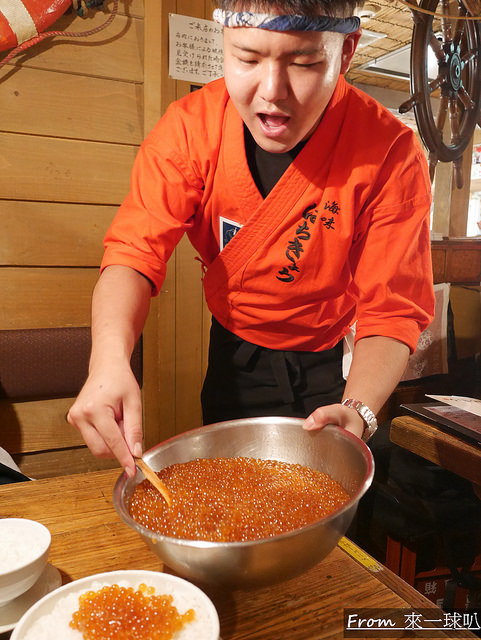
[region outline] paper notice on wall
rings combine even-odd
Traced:
[[[204,84],[223,76],[223,47],[222,26],[212,21],[176,14],[169,14],[169,76],[177,80],[182,80],[198,84]]]

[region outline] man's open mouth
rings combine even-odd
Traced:
[[[275,128],[280,127],[286,125],[289,120],[289,116],[272,114],[258,113],[259,117],[262,121],[263,125],[269,128]]]

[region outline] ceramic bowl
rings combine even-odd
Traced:
[[[32,587],[39,578],[46,566],[51,542],[51,534],[45,526],[36,521],[20,518],[1,518],[0,523],[0,606],[4,605],[18,597]]]
[[[172,603],[181,614],[190,609],[194,609],[194,619],[186,624],[175,636],[176,640],[219,640],[219,620],[217,612],[211,600],[200,589],[181,578],[164,573],[144,570],[119,570],[92,575],[72,582],[57,589],[44,597],[31,607],[22,617],[14,629],[11,640],[78,640],[82,634],[78,631],[71,628],[69,624],[73,613],[79,608],[79,596],[89,591],[96,591],[104,587],[116,584],[121,587],[137,589],[141,584],[154,588],[157,595],[163,594],[172,596]]]

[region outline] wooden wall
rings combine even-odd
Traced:
[[[160,389],[164,406],[168,407],[169,415],[168,423],[174,425],[174,432],[179,433],[202,424],[200,401],[200,394],[207,361],[207,357],[210,322],[210,315],[205,304],[201,282],[201,266],[188,240],[184,238],[178,246],[166,280],[165,289],[175,293],[175,321],[170,321],[165,338],[159,340],[169,351],[169,360],[171,364],[166,370],[174,377],[169,386],[174,390],[171,395]],[[212,18],[212,0],[166,0],[164,4],[164,14],[174,13],[208,19]],[[191,90],[191,83],[168,80],[168,51],[163,47],[164,77],[164,92],[162,98],[163,111],[172,100],[181,98]],[[174,313],[171,307],[168,312]]]
[[[139,143],[171,101],[189,91],[188,85],[168,79],[168,12],[204,17],[210,10],[210,1],[119,0],[119,12],[109,27],[93,36],[70,40],[60,37],[50,39],[28,50],[0,70],[0,101],[2,117],[0,128],[0,269],[0,330],[90,325],[90,299],[103,250],[102,237],[128,190],[130,171]],[[204,306],[200,278],[200,267],[188,242],[182,242],[172,259],[163,292],[154,300],[144,334],[144,419],[146,447],[201,423],[199,397],[204,369],[209,319]],[[0,403],[0,444],[13,454],[25,473],[38,477],[102,467],[113,463],[94,459],[85,448],[78,433],[65,422],[65,414],[73,399],[47,400],[36,402]],[[68,12],[51,28],[84,31],[105,22],[113,2],[106,0],[103,11],[92,12],[86,20]]]
[[[140,143],[170,102],[190,92],[190,84],[168,78],[168,14],[175,13],[202,18],[211,18],[211,0],[119,0],[119,13],[108,28],[89,38],[70,39],[58,37],[35,46],[0,70],[0,296],[0,349],[1,330],[90,325],[90,300],[103,250],[102,237],[128,190],[131,166]],[[144,372],[143,388],[145,444],[148,448],[174,434],[201,425],[200,394],[206,362],[210,318],[202,294],[200,265],[189,243],[183,239],[172,258],[162,292],[152,302],[143,340]],[[9,403],[0,400],[0,444],[12,453],[26,473],[38,477],[105,467],[113,462],[94,459],[86,449],[78,433],[65,422],[65,415],[74,398]],[[112,8],[112,0],[105,0],[105,8],[82,19],[74,13],[67,13],[51,28],[83,31],[103,24]]]

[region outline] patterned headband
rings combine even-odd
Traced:
[[[360,28],[360,21],[359,17],[355,16],[347,18],[339,18],[321,15],[315,18],[311,18],[304,15],[287,14],[285,15],[274,15],[257,13],[225,11],[220,9],[214,9],[213,16],[215,22],[226,27],[254,27],[274,31],[328,31],[346,34],[352,33],[356,31]]]

